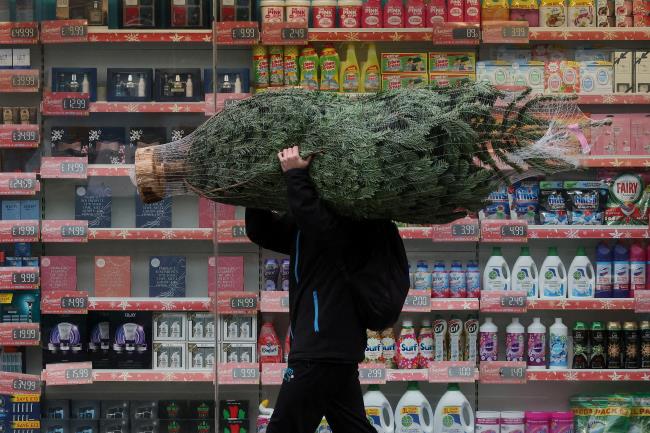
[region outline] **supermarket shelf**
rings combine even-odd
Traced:
[[[527,380],[532,381],[624,381],[650,381],[650,369],[637,370],[625,369],[582,370],[580,369],[570,369],[566,370],[527,370]]]
[[[430,239],[432,238],[432,227],[400,227],[399,230],[401,236],[403,240]]]
[[[337,42],[364,41],[371,42],[407,42],[422,41],[431,43],[433,36],[432,28],[403,28],[397,29],[393,28],[379,29],[331,29],[309,28],[308,41]]]
[[[580,165],[589,168],[650,168],[650,156],[591,156],[580,159]]]
[[[568,28],[558,29],[538,27],[529,28],[529,39],[532,41],[647,41],[650,37],[650,28],[601,28],[579,29]]]
[[[650,237],[650,229],[646,226],[528,226],[528,239],[616,239],[620,238],[645,239]]]
[[[479,311],[479,299],[475,298],[460,298],[456,299],[431,299],[431,311]]]
[[[210,311],[212,304],[210,297],[182,298],[154,298],[144,297],[110,298],[88,297],[88,309],[94,311]]]
[[[198,113],[204,114],[206,106],[205,102],[182,103],[172,102],[111,102],[102,101],[90,103],[90,113],[150,113],[154,114],[169,113],[185,114]]]
[[[188,371],[184,370],[180,371],[144,370],[131,370],[127,369],[117,370],[107,369],[105,370],[92,370],[92,376],[93,382],[198,382],[213,383],[213,375],[212,371]],[[43,370],[41,376],[43,381],[47,382],[47,370]]]
[[[528,300],[527,309],[530,310],[635,310],[635,302],[633,298],[627,299],[590,299],[586,300],[566,299],[557,300],[539,299]]]
[[[213,229],[207,228],[170,228],[166,229],[144,228],[90,228],[88,231],[88,239],[91,240],[188,240],[213,241]]]
[[[167,29],[109,29],[105,27],[100,27],[90,26],[88,29],[88,41],[92,43],[161,43],[210,43],[212,40],[212,31],[208,29],[188,30],[181,30],[175,31]]]

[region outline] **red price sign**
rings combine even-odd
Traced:
[[[479,23],[448,23],[435,23],[433,29],[433,41],[434,45],[478,45],[480,42],[481,32]]]
[[[69,43],[88,42],[88,29],[87,20],[74,19],[76,20],[66,20],[42,21],[41,26],[41,39],[43,43]]]
[[[253,45],[259,42],[260,35],[258,23],[251,21],[227,21],[223,22],[215,22],[216,40],[216,44],[233,45]]]
[[[14,45],[23,44],[38,44],[38,24],[35,22],[0,22],[0,44]]]
[[[41,157],[41,168],[40,172],[41,178],[62,179],[86,179],[87,177],[88,157]]]
[[[39,238],[39,220],[2,220],[0,223],[0,242],[8,243],[17,242],[38,242]]]
[[[487,22],[483,22],[482,33],[482,39],[484,43],[503,44],[503,43],[514,44],[529,44],[529,27],[527,21],[489,21]]]
[[[0,147],[17,148],[37,148],[40,142],[39,125],[33,125],[0,125]]]
[[[0,267],[0,289],[9,290],[25,290],[38,289],[40,280],[39,279],[39,267]]]
[[[438,361],[438,362],[429,362],[429,371],[428,378],[429,382],[434,383],[465,382],[473,382],[478,378],[475,363],[468,361]]]
[[[478,242],[480,238],[480,229],[478,219],[463,218],[448,224],[434,225],[432,227],[433,242],[439,242],[441,241],[450,242],[456,241],[461,242]]]
[[[85,243],[88,239],[88,220],[43,220],[42,224],[41,237],[43,242],[70,243]]]
[[[250,242],[246,234],[245,222],[241,220],[220,220],[217,224],[217,241],[221,243],[246,243]]]
[[[40,345],[40,327],[38,323],[0,323],[0,345],[5,346],[29,346]]]
[[[61,116],[89,116],[90,108],[90,101],[88,93],[68,92],[44,92],[42,106],[42,111],[44,115]]]
[[[261,291],[261,303],[260,307],[262,312],[289,312],[289,296],[288,291]]]
[[[431,311],[431,295],[429,291],[415,290],[409,290],[408,294],[404,302],[403,311],[408,312],[427,312]]]
[[[494,361],[496,362],[480,362],[480,383],[505,384],[523,384],[527,382],[526,362]]]
[[[45,314],[87,314],[88,310],[88,291],[53,291],[55,292],[43,293],[41,301],[41,311]]]
[[[483,241],[498,242],[518,242],[520,243],[527,242],[528,238],[528,226],[526,221],[516,220],[483,220],[481,223],[481,238]]]
[[[287,363],[261,363],[262,370],[261,375],[261,380],[262,384],[267,385],[278,385],[282,384],[285,375],[287,371]]]
[[[260,377],[259,364],[255,363],[219,363],[217,366],[217,380],[219,384],[250,384],[255,385],[260,383]]]
[[[47,364],[44,373],[44,378],[48,385],[68,385],[89,384],[93,383],[93,375],[92,362],[78,362],[76,363],[54,364]]]
[[[21,374],[15,373],[0,372],[0,394],[41,394],[41,378],[36,375]],[[19,399],[15,395],[12,399]],[[23,400],[31,400],[30,398],[26,398]]]
[[[38,92],[40,85],[40,78],[39,71],[35,69],[7,69],[3,70],[0,70],[0,92],[9,93],[29,93]]]
[[[259,303],[257,294],[246,292],[239,292],[225,291],[217,293],[217,311],[222,314],[254,314],[257,312]]]
[[[359,380],[361,384],[385,384],[387,380],[387,374],[385,364],[379,363],[361,363],[358,368],[359,374]]]
[[[263,24],[262,29],[262,42],[266,45],[305,45],[308,43],[309,33],[308,28],[296,23],[275,23]]]
[[[480,311],[484,312],[505,313],[525,313],[527,310],[527,291],[499,291],[481,290]]]
[[[34,195],[36,191],[38,183],[35,173],[0,173],[0,195]]]
[[[634,290],[634,305],[635,313],[650,313],[650,290]]]

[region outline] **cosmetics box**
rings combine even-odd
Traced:
[[[153,0],[120,0],[119,4],[121,8],[121,28],[153,28],[157,27],[159,22],[157,6],[157,2]]]
[[[215,433],[215,427],[213,419],[203,419],[201,420],[189,420],[185,427],[187,432],[188,433]],[[248,428],[248,419],[242,426],[245,428],[238,430],[239,432],[250,431]],[[237,431],[233,429],[231,432]]]
[[[236,93],[236,81],[239,77],[241,89],[239,93],[250,93],[250,69],[246,68],[217,68],[217,93]],[[207,67],[204,71],[204,89],[205,93],[214,93],[213,84],[213,69]],[[227,74],[229,86],[224,87],[224,81]]]
[[[1,49],[0,50],[0,69],[11,69],[13,65],[12,49],[10,48],[3,48]]]
[[[131,420],[150,420],[158,418],[158,400],[135,400],[130,402],[130,412]]]
[[[12,67],[15,69],[28,69],[31,67],[30,50],[29,48],[13,48],[12,53]]]
[[[130,422],[130,433],[159,433],[158,420],[154,419],[132,419]]]
[[[21,220],[21,209],[20,200],[2,200],[2,220]]]
[[[155,76],[156,83],[155,86],[155,100],[163,102],[196,102],[203,101],[203,88],[201,78],[201,69],[156,69]]]
[[[257,362],[257,348],[255,343],[218,343],[218,363],[253,363]]]
[[[166,312],[162,313],[153,313],[153,337],[154,341],[185,341],[187,338],[187,315],[183,312]]]
[[[54,363],[79,362],[88,361],[87,344],[86,319],[86,315],[43,315],[41,322],[42,335],[43,365]]]
[[[136,228],[170,228],[172,225],[172,197],[167,197],[157,202],[147,204],[142,202],[141,197],[137,194],[135,195],[136,221]]]
[[[169,21],[168,26],[171,28],[201,28],[206,27],[207,19],[210,16],[208,8],[208,0],[166,0],[168,11]]]
[[[113,357],[115,364],[112,368],[147,369],[151,368],[152,340],[152,316],[151,312],[145,311],[121,311],[110,313],[111,328],[113,333]]]
[[[101,419],[99,424],[100,426],[100,433],[130,433],[129,419]]]
[[[39,257],[22,257],[22,266],[33,267],[38,267],[39,265]]]
[[[91,101],[95,102],[97,99],[97,68],[51,68],[51,75],[52,81],[51,90],[54,92],[71,92],[88,93]]]
[[[188,340],[197,342],[214,341],[215,339],[215,333],[216,329],[215,322],[215,316],[213,313],[205,312],[190,312],[187,316],[187,326]]]
[[[595,94],[593,95],[610,94],[613,92],[614,82],[614,70],[612,62],[592,61],[584,61],[580,63],[580,82],[581,80],[580,91],[583,94]]]
[[[94,259],[95,266],[94,267],[94,296],[99,297],[114,297],[123,298],[131,296],[131,256],[96,256]]]
[[[208,260],[208,295],[216,293],[217,288],[222,291],[244,291],[244,256],[220,256],[215,259],[212,255]]]
[[[69,421],[71,433],[99,433],[99,420],[83,419],[72,419]]]
[[[87,323],[89,331],[88,352],[94,369],[111,368],[112,364],[112,351],[111,344],[113,340],[113,335],[111,332],[110,316],[108,312],[93,311],[89,312]]]
[[[175,419],[185,419],[188,417],[187,414],[188,409],[187,405],[187,401],[183,400],[162,400],[158,402],[158,418],[166,420]]]
[[[642,94],[650,94],[650,51],[637,50],[635,53],[635,68],[634,72],[635,80],[635,92]]]
[[[42,420],[53,420],[70,419],[70,400],[64,399],[50,399],[48,398],[43,400],[42,405]]]
[[[41,426],[40,433],[70,433],[70,421],[67,419],[42,419],[41,422]],[[17,431],[22,431],[21,429]]]
[[[131,164],[134,163],[134,157],[136,149],[162,144],[167,142],[167,131],[165,127],[131,127],[127,129],[129,148],[126,157],[127,163]]]
[[[545,92],[552,94],[571,94],[580,92],[580,63],[572,61],[550,61],[545,63]]]
[[[59,290],[64,291],[73,291],[77,289],[77,273],[76,256],[41,256],[40,273],[41,291],[48,292]]]
[[[5,256],[4,260],[5,264],[5,266],[10,267],[19,267],[23,266],[23,262],[22,257],[19,257]]]
[[[107,101],[143,102],[152,101],[153,73],[153,69],[116,68],[107,68]]]
[[[110,186],[100,183],[92,183],[94,184],[76,186],[75,191],[75,220],[88,220],[88,228],[111,228],[111,222],[112,191]]]
[[[88,144],[89,132],[89,128],[85,127],[69,126],[53,126],[50,131],[51,156],[60,156],[83,157],[88,156],[89,150]]]
[[[257,341],[257,316],[253,315],[220,315],[219,318],[218,325],[219,341],[224,342]]]
[[[130,402],[127,400],[101,400],[101,419],[112,420],[128,420],[130,415],[129,406],[130,408]]]
[[[39,200],[28,199],[20,200],[20,219],[25,220],[40,220],[40,204]]]
[[[187,347],[187,343],[183,341],[175,342],[157,342],[153,343],[153,364],[152,368],[155,370],[186,370]]]
[[[149,262],[149,296],[154,297],[185,297],[186,287],[186,256],[152,256]]]
[[[122,127],[91,127],[88,134],[89,152],[89,164],[126,164],[126,159],[127,147],[125,135],[125,129]]]
[[[195,420],[202,419],[214,419],[214,412],[215,404],[213,400],[188,400],[188,406],[187,419],[191,419]]]
[[[216,360],[215,343],[188,343],[187,348],[187,354],[188,358],[187,365],[187,370],[213,370]]]
[[[2,323],[40,323],[41,316],[40,313],[40,291],[27,290],[26,291],[4,292],[0,292],[0,306]]]
[[[99,420],[101,412],[101,404],[100,400],[73,400],[70,402],[71,410],[71,415],[70,415],[72,419],[80,419]]]
[[[634,57],[632,51],[614,51],[614,82],[615,80],[614,89],[615,93],[633,93],[634,91],[633,73],[634,69]]]

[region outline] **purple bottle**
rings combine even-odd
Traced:
[[[528,335],[527,364],[529,370],[542,370],[546,368],[546,327],[541,322],[540,317],[534,317],[532,323],[528,326],[527,331]]]
[[[609,298],[612,296],[613,278],[613,263],[612,250],[606,242],[602,242],[598,244],[596,251],[596,277],[595,298]]]
[[[290,260],[285,258],[281,261],[280,270],[280,290],[285,291],[289,291],[290,271]]]
[[[278,289],[278,277],[280,269],[279,262],[275,259],[266,259],[264,262],[264,271],[263,269],[264,277],[264,291],[274,291]]]
[[[613,255],[614,259],[613,264],[613,280],[612,297],[617,298],[628,298],[630,295],[630,261],[629,248],[624,244],[619,242],[615,245]]]
[[[479,329],[479,353],[481,361],[498,361],[498,341],[497,337],[498,331],[498,327],[493,322],[492,317],[486,317],[484,322]]]

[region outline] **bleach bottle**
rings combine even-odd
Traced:
[[[433,433],[474,433],[474,414],[468,401],[459,388],[458,384],[450,382],[445,393],[441,398],[436,408],[433,420]]]
[[[528,247],[525,246],[521,248],[521,253],[514,266],[512,272],[512,279],[511,284],[512,290],[525,291],[528,293],[528,298],[535,298],[539,297],[538,282],[538,270],[536,265],[530,255]]]
[[[409,382],[407,386],[407,390],[398,403],[395,413],[395,433],[433,433],[434,429],[433,412],[430,404],[424,395],[420,392],[419,387],[417,382]],[[429,420],[429,424],[425,423],[424,416],[425,412]]]
[[[619,242],[615,245],[613,255],[614,259],[613,264],[613,282],[612,297],[617,298],[628,298],[630,295],[630,256],[628,247],[624,244]]]
[[[566,270],[561,260],[558,255],[556,247],[549,247],[548,255],[544,261],[540,270],[539,279],[540,298],[550,299],[567,298],[567,279]]]
[[[644,290],[646,286],[646,253],[642,244],[636,242],[631,245],[630,252],[630,274],[631,282],[630,286],[631,290],[631,295],[633,298],[635,290]]]
[[[392,409],[387,399],[379,389],[379,385],[369,385],[368,390],[363,397],[366,415],[368,419],[378,433],[394,433],[394,418]]]
[[[508,290],[511,276],[510,275],[510,270],[506,261],[502,255],[500,247],[493,247],[492,254],[485,267],[483,278],[483,290],[489,291]]]
[[[613,263],[612,250],[606,242],[602,242],[598,244],[596,251],[596,279],[595,298],[609,298],[612,296],[613,278]]]
[[[595,276],[593,266],[586,255],[584,247],[579,247],[576,256],[573,260],[569,268],[568,277],[568,290],[569,298],[576,299],[580,299],[593,298],[595,295]]]

